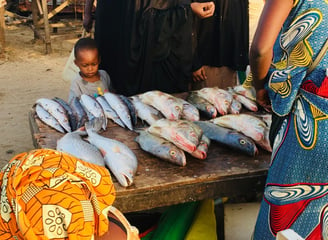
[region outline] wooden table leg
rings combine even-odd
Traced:
[[[0,6],[0,45],[1,45],[0,49],[0,53],[2,53],[4,51],[5,45],[5,21],[4,14],[5,10],[3,5],[1,8]]]
[[[44,21],[45,35],[45,36],[46,54],[50,54],[52,51],[51,46],[50,31],[50,27],[48,17],[48,13],[47,0],[42,0],[43,16]]]

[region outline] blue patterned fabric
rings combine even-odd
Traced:
[[[264,192],[264,196],[254,232],[254,239],[262,239],[266,240],[275,239],[277,232],[286,229],[291,228],[305,239],[328,239],[328,100],[300,89],[300,84],[310,78],[318,87],[324,79],[326,68],[328,68],[328,55],[327,53],[314,71],[306,77],[306,72],[311,63],[316,57],[328,36],[328,0],[295,0],[294,6],[282,29],[274,47],[273,67],[269,70],[267,87],[272,104],[273,111],[280,116],[287,116],[282,125],[274,141],[271,163]]]

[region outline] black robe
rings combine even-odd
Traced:
[[[194,50],[194,55],[193,70],[197,70],[203,65],[205,65],[217,67],[226,66],[234,70],[245,71],[249,61],[249,25],[248,0],[215,0],[215,4],[216,6],[214,15],[212,17],[204,19],[194,19],[193,34]],[[197,0],[204,2],[209,0]]]
[[[151,90],[159,90],[170,93],[187,91],[189,83],[191,79],[192,51],[191,37],[192,27],[192,13],[189,0],[98,0],[96,9],[95,38],[98,44],[101,57],[100,69],[106,70],[110,76],[115,90],[119,93],[128,96]]]

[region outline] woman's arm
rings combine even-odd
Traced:
[[[288,16],[293,6],[293,0],[267,0],[265,4],[260,18],[258,24],[253,40],[250,51],[250,63],[253,81],[254,86],[257,91],[257,100],[258,104],[266,108],[270,105],[266,95],[266,91],[264,90],[265,78],[267,74],[272,60],[273,54],[273,47],[277,37],[281,29],[284,22]]]

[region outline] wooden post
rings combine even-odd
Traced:
[[[43,16],[44,21],[45,39],[46,50],[46,54],[50,54],[52,51],[51,47],[50,30],[49,22],[48,17],[48,13],[47,0],[42,0]]]
[[[1,54],[4,50],[5,46],[5,22],[4,13],[5,11],[4,6],[1,6],[0,9],[0,46],[1,44],[0,52]]]
[[[39,19],[38,14],[39,13],[38,2],[40,1],[36,0],[32,0],[31,8],[32,14],[33,26],[34,38],[35,40],[40,38],[40,36],[38,32],[39,29],[38,24],[38,17]],[[42,10],[41,8],[40,10]]]

